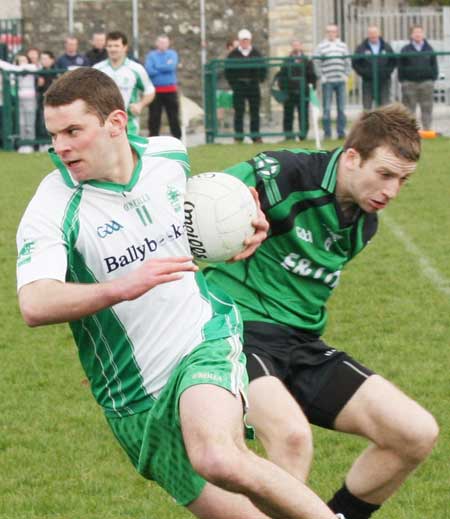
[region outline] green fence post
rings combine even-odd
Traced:
[[[380,93],[380,89],[379,66],[379,54],[371,54],[372,62],[371,61],[373,75],[372,92],[376,107],[380,106],[381,102]]]
[[[2,126],[2,131],[3,149],[10,151],[14,149],[14,144],[12,138],[13,131],[12,110],[12,106],[11,85],[8,72],[2,70],[3,94]]]
[[[205,136],[207,143],[214,143],[214,124],[212,110],[213,112],[213,98],[214,92],[212,88],[212,81],[213,71],[211,63],[205,64],[203,73],[204,75],[204,103],[205,101],[204,110]]]

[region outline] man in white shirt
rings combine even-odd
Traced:
[[[140,474],[156,482],[197,517],[215,519],[238,517],[266,519],[270,516],[297,519],[334,519],[333,513],[314,493],[284,470],[249,451],[244,442],[245,367],[239,335],[242,320],[233,303],[225,294],[211,290],[193,262],[184,228],[183,202],[189,165],[184,144],[171,137],[144,138],[126,134],[127,117],[121,94],[110,77],[93,68],[79,68],[60,77],[47,91],[45,99],[45,120],[54,148],[51,154],[57,169],[43,180],[22,219],[17,236],[18,254],[17,271],[19,306],[26,323],[31,326],[69,322],[91,389],[117,439]],[[233,259],[244,259],[253,253],[267,234],[268,224],[260,208],[254,223],[256,233],[246,241],[247,248]]]
[[[94,68],[98,69],[105,73],[113,79],[119,88],[123,96],[128,116],[128,132],[134,134],[139,134],[139,118],[144,108],[151,103],[155,95],[155,89],[148,76],[143,66],[127,57],[128,47],[128,41],[126,35],[118,31],[107,33],[106,42],[106,47],[108,59],[95,64]]]

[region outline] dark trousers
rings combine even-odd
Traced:
[[[258,138],[260,127],[260,114],[259,114],[261,98],[259,87],[259,85],[250,85],[252,86],[244,89],[237,89],[233,91],[234,123],[234,130],[236,134],[243,134],[244,130],[244,124],[245,102],[248,101],[250,114],[250,132],[257,135],[252,136],[253,139]]]
[[[299,131],[298,135],[300,139],[306,139],[309,129],[309,101],[302,101],[298,95],[289,95],[284,104],[283,119],[283,130],[287,137],[293,137],[293,123],[295,111],[297,110]]]
[[[171,135],[177,138],[181,138],[181,130],[179,120],[179,101],[177,92],[170,92],[166,93],[156,93],[155,98],[149,108],[149,116],[148,127],[150,136],[158,136],[160,131],[162,111],[164,107],[166,112],[169,124]]]
[[[362,80],[362,96],[363,106],[364,110],[368,110],[372,109],[372,104],[375,107],[376,100],[374,94],[374,86],[372,80]],[[390,103],[390,94],[391,84],[390,80],[381,80],[378,85],[378,99],[381,107],[382,106]]]

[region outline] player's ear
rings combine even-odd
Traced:
[[[361,157],[358,151],[353,148],[349,148],[344,152],[345,160],[345,164],[347,169],[352,171],[358,168],[361,164]]]
[[[126,129],[128,120],[128,116],[124,111],[120,110],[115,110],[110,113],[106,121],[109,128],[111,137],[116,137],[123,133]]]

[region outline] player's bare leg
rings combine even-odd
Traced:
[[[365,381],[337,417],[335,424],[337,430],[366,437],[373,442],[355,461],[346,478],[346,485],[351,494],[368,503],[381,504],[394,493],[411,473],[430,453],[438,437],[438,427],[432,415],[386,380],[376,374]]]
[[[249,410],[247,418],[248,423],[254,427],[258,438],[262,443],[267,453],[269,459],[287,471],[299,480],[305,482],[308,476],[313,456],[313,442],[310,424],[297,403],[279,379],[272,376],[262,376],[250,382],[248,393],[249,403]]]
[[[180,401],[180,417],[184,440],[190,460],[195,470],[209,482],[223,489],[236,494],[246,495],[255,507],[240,512],[239,517],[259,517],[256,513],[257,508],[273,519],[335,519],[334,515],[329,509],[310,489],[279,467],[267,460],[256,455],[245,446],[242,427],[242,403],[240,398],[217,386],[203,384],[188,388],[182,395]],[[204,515],[208,504],[204,501],[202,510],[195,508],[201,496],[189,508],[200,516],[212,519],[232,518],[231,512],[226,517],[224,509],[218,516]],[[231,503],[231,511],[235,508],[235,504]],[[237,496],[241,503],[243,497]]]

